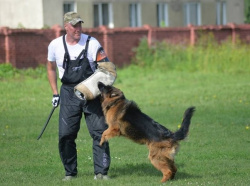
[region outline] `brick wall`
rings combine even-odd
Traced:
[[[47,30],[27,29],[18,29],[0,28],[0,63],[11,63],[15,67],[19,68],[36,67],[40,64],[45,64],[46,60],[47,50],[48,44],[52,39],[56,37],[55,30],[51,29]]]
[[[250,44],[250,24],[241,25],[229,24],[225,26],[216,26],[212,25],[206,26],[192,26],[177,28],[161,28],[151,27],[147,25],[139,28],[121,28],[109,29],[103,26],[103,27],[88,29],[83,29],[83,32],[92,36],[99,40],[108,55],[110,60],[120,67],[129,64],[133,55],[133,49],[138,46],[141,38],[147,38],[149,46],[155,41],[164,41],[175,44],[194,45],[199,39],[199,32],[207,33],[209,32],[213,33],[217,41],[220,42],[229,38],[234,42],[238,38],[247,43]],[[50,41],[57,37],[64,34],[66,31],[56,24],[50,29],[12,29],[5,27],[0,28],[0,63],[10,63],[15,67],[19,68],[36,67],[40,64],[45,64],[47,61],[47,48]]]

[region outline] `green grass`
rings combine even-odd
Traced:
[[[176,130],[181,121],[184,110],[189,106],[194,105],[197,109],[192,122],[188,139],[182,142],[180,151],[176,158],[176,162],[179,169],[175,180],[168,182],[173,185],[248,185],[250,180],[250,160],[249,156],[250,150],[250,131],[246,127],[250,125],[250,112],[249,108],[250,100],[250,74],[211,74],[180,72],[170,72],[164,73],[160,71],[146,71],[130,68],[119,70],[117,81],[115,85],[123,90],[127,98],[135,100],[145,113],[172,130]],[[0,142],[1,146],[0,161],[0,185],[61,185],[61,179],[64,174],[57,148],[58,108],[55,112],[41,140],[36,140],[50,111],[51,91],[46,78],[33,79],[24,77],[24,79],[6,80],[0,82]],[[160,185],[161,173],[154,169],[147,158],[148,152],[146,146],[137,145],[122,137],[110,140],[112,161],[109,174],[113,179],[106,182],[94,182],[93,177],[92,154],[91,149],[92,143],[84,122],[83,123],[77,140],[78,156],[79,178],[66,185]]]
[[[250,67],[249,58],[250,60],[249,46],[240,41],[237,40],[235,44],[232,44],[231,40],[229,39],[220,44],[215,41],[213,35],[211,34],[204,35],[203,33],[200,33],[200,38],[198,43],[194,46],[173,45],[165,42],[156,42],[150,49],[147,45],[147,40],[142,38],[140,45],[135,50],[136,54],[132,62],[142,67],[150,67],[150,69],[162,69],[165,71],[171,71],[173,70],[182,71],[210,73],[250,73]]]
[[[142,60],[136,65],[132,65],[124,69],[118,69],[118,76],[115,86],[122,89],[128,99],[136,101],[141,110],[168,128],[174,131],[178,129],[184,110],[190,106],[197,106],[190,128],[189,136],[186,140],[182,141],[180,150],[176,157],[176,162],[178,169],[175,179],[166,183],[170,185],[249,185],[250,181],[250,81],[248,54],[241,55],[240,67],[235,68],[235,56],[228,64],[225,70],[219,68],[221,64],[209,61],[212,65],[205,66],[204,57],[197,61],[184,63],[180,61],[180,66],[170,63],[166,66],[162,65],[161,57],[153,64],[148,64],[147,60],[137,54],[136,58]],[[51,110],[51,91],[46,76],[44,66],[34,70],[30,69],[26,71],[14,69],[8,65],[0,67],[0,143],[1,147],[0,158],[0,185],[111,185],[149,185],[160,185],[161,173],[154,168],[147,158],[148,152],[147,147],[136,144],[122,137],[110,139],[110,144],[112,160],[109,175],[112,179],[108,181],[93,181],[92,141],[88,133],[85,122],[83,120],[77,141],[79,177],[71,182],[61,183],[64,173],[58,151],[58,108],[55,112],[41,140],[36,140]],[[187,60],[184,56],[195,55],[189,49],[185,54],[178,50],[179,58],[172,58],[178,65],[178,59]],[[211,55],[206,59],[212,59],[212,56],[216,56],[216,52],[210,49]],[[201,68],[192,68],[193,65],[198,66],[204,66]],[[244,50],[238,49],[239,54]],[[224,52],[217,49],[220,54]],[[151,57],[156,54],[153,51]],[[236,57],[237,49],[234,54]],[[143,59],[146,63],[142,64]]]

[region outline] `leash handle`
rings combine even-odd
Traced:
[[[37,139],[38,141],[40,139],[44,132],[50,120],[51,116],[52,116],[54,111],[56,107],[53,107],[51,111],[45,124],[40,134]]]

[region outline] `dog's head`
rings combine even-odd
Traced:
[[[101,93],[101,102],[102,102],[106,101],[111,102],[118,99],[125,99],[125,97],[122,91],[119,89],[112,86],[107,86],[101,82],[98,82],[98,87]]]

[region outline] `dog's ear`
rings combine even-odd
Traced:
[[[98,82],[98,87],[101,92],[103,92],[103,91],[105,87],[105,86],[102,82]]]

